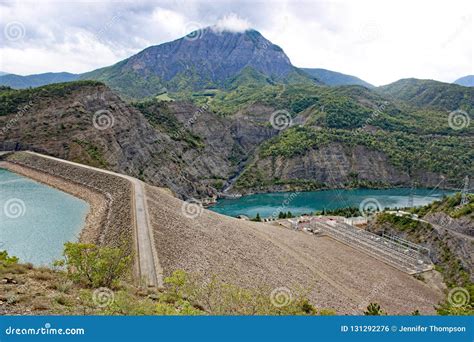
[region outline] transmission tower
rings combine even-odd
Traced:
[[[414,206],[414,194],[415,184],[413,181],[410,190],[410,192],[408,198],[408,206],[409,208],[413,208]]]
[[[464,186],[461,195],[461,201],[460,205],[462,206],[468,204],[469,200],[468,199],[469,183],[469,177],[467,176],[465,176],[464,181]]]

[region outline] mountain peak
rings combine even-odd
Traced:
[[[235,31],[221,28],[215,25],[196,30],[175,41],[188,41],[192,42],[202,40],[206,42],[219,40],[223,41],[236,40],[242,39],[253,43],[254,47],[259,49],[274,48],[279,51],[283,52],[283,49],[269,41],[257,30],[250,28],[240,31]]]
[[[149,47],[135,55],[112,66],[87,73],[83,78],[104,81],[112,87],[122,93],[132,90],[135,94],[126,94],[132,97],[140,97],[153,95],[160,89],[166,88],[171,91],[193,90],[200,90],[210,88],[223,88],[227,86],[243,72],[248,73],[249,69],[253,69],[256,73],[271,81],[283,81],[295,73],[299,72],[292,64],[282,49],[268,40],[256,30],[246,28],[240,31],[225,29],[217,25],[196,30],[177,40],[154,46]],[[128,88],[124,91],[124,86]]]
[[[242,33],[250,29],[251,29],[251,25],[248,20],[240,17],[234,13],[230,13],[217,21],[217,23],[213,26],[213,30],[217,32],[224,32],[224,31],[236,33]]]
[[[469,75],[462,77],[453,82],[454,83],[463,86],[470,87],[474,87],[474,75]]]

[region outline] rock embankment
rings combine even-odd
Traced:
[[[370,302],[377,302],[391,314],[409,314],[417,309],[424,313],[435,313],[433,308],[442,298],[442,294],[419,280],[357,250],[326,237],[309,236],[305,233],[267,224],[234,219],[207,210],[192,202],[183,202],[159,188],[147,186],[146,193],[156,249],[165,277],[177,269],[183,269],[208,281],[214,276],[221,278],[230,283],[249,288],[261,287],[268,289],[268,293],[288,289],[294,298],[298,295],[298,290],[302,289],[313,304],[320,308],[333,308],[340,314],[361,314]]]
[[[132,202],[132,190],[130,182],[119,177],[72,165],[41,157],[23,152],[18,152],[2,157],[5,161],[11,164],[11,169],[37,180],[88,201],[92,209],[87,219],[87,225],[81,236],[81,240],[87,242],[94,242],[106,246],[120,246],[128,253],[132,253],[132,248],[134,217]]]

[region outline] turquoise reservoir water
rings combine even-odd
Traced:
[[[251,217],[255,217],[258,212],[261,217],[270,217],[274,212],[285,211],[290,211],[294,214],[310,213],[317,210],[343,208],[344,207],[359,207],[364,200],[370,205],[372,198],[379,202],[382,208],[408,207],[411,192],[413,195],[413,206],[422,206],[441,198],[443,195],[452,193],[452,191],[437,190],[429,189],[418,189],[412,190],[408,188],[395,188],[391,189],[379,189],[328,190],[311,192],[289,193],[274,193],[258,194],[246,196],[236,199],[220,199],[217,204],[208,209],[225,215],[232,216],[245,215]]]
[[[34,181],[30,179],[0,168],[0,250],[7,250],[9,254],[17,256],[24,262],[30,262],[36,265],[50,265],[52,261],[56,260],[61,257],[64,243],[68,241],[76,241],[83,226],[89,207],[86,202],[68,194]]]

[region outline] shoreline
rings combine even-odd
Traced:
[[[84,223],[80,230],[78,242],[85,243],[98,243],[101,223],[105,217],[107,211],[106,198],[101,194],[88,188],[57,176],[50,175],[25,166],[5,161],[0,161],[0,167],[23,176],[71,195],[84,201],[88,204],[89,208],[85,218]]]
[[[242,193],[237,193],[229,194],[229,196],[223,197],[218,196],[216,201],[229,199],[230,200],[235,200],[255,195],[262,195],[275,193],[278,194],[303,193],[314,192],[337,191],[341,191],[364,190],[379,190],[402,189],[411,189],[410,187],[404,186],[394,186],[392,187],[376,187],[378,188],[371,187],[331,188],[327,188],[304,190],[283,190],[279,191],[277,190],[273,191],[269,191]],[[432,188],[428,187],[417,187],[413,190],[437,190],[447,192],[452,192],[454,193],[459,192],[459,189],[453,188],[446,188],[436,187]],[[230,197],[234,195],[236,197]],[[213,204],[208,207],[210,207],[215,204]]]
[[[242,197],[259,194],[280,193],[305,192],[315,192],[337,190],[377,190],[398,189],[405,188],[410,189],[410,186],[406,185],[387,185],[389,186],[373,187],[325,187],[313,189],[306,188],[286,189],[274,189],[258,190],[246,192],[247,191],[237,192],[229,192],[226,196],[220,197],[222,196],[217,195],[217,199],[234,199],[229,197],[235,196],[235,199]],[[413,189],[427,189],[432,190],[437,189],[445,191],[449,191],[458,192],[459,190],[458,188],[450,187],[427,187],[416,187]]]
[[[218,198],[214,204],[204,207],[207,209],[217,213],[231,217],[235,217],[236,216],[219,211],[214,211],[214,208],[223,202],[228,203],[234,203],[240,200],[245,200],[254,196],[279,196],[287,194],[291,197],[294,193],[295,195],[313,193],[317,196],[322,193],[332,191],[337,192],[342,191],[346,192],[357,191],[370,191],[409,190],[412,188],[404,187],[395,187],[391,188],[356,188],[344,189],[340,188],[336,189],[323,189],[311,191],[281,191],[249,194],[236,198]],[[419,187],[414,189],[415,193],[414,194],[415,197],[422,197],[422,200],[433,196],[437,192],[441,192],[441,196],[433,201],[439,200],[448,195],[453,195],[457,191],[438,188],[429,188]],[[282,204],[275,210],[282,211],[290,211],[298,212],[299,208],[292,208],[291,205],[285,205],[283,201]],[[327,208],[326,209],[330,210],[350,208],[355,208],[359,206],[357,203],[353,205],[349,205],[339,206],[331,209]],[[415,192],[421,190],[425,190],[429,192],[426,194],[418,194]],[[390,196],[404,196],[408,198],[409,194],[404,195],[390,194],[384,194]],[[390,209],[402,209],[407,207],[405,206],[395,206]],[[265,207],[265,199],[260,199],[259,203]],[[319,208],[321,209],[314,208],[313,211],[320,211],[325,208]],[[376,194],[372,194],[365,197],[369,198],[372,196],[377,196]],[[243,212],[240,214],[251,217],[247,213]],[[265,218],[267,217],[260,212],[261,218]],[[254,209],[252,208],[247,208],[247,210]]]

